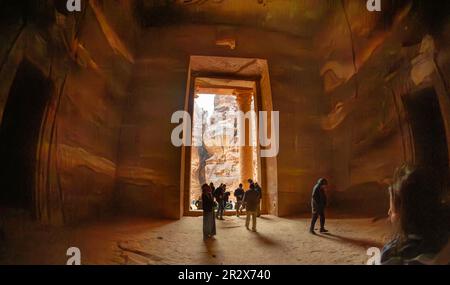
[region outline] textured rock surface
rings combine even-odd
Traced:
[[[192,148],[192,169],[191,194],[191,200],[198,199],[201,193],[200,188],[200,184],[213,182],[217,186],[224,182],[227,186],[229,191],[235,190],[240,182],[239,154],[237,125],[234,114],[237,110],[237,105],[235,96],[217,95],[214,98],[214,112],[206,117],[203,124],[201,119],[194,123],[193,133],[194,141],[198,140],[202,142],[203,146]],[[199,119],[205,111],[196,103],[193,110]],[[204,169],[199,169],[201,165]]]
[[[12,17],[11,24],[6,25],[2,23],[1,58],[5,60],[0,67],[0,112],[2,112],[9,95],[9,88],[19,65],[25,58],[38,68],[52,84],[52,92],[41,121],[41,131],[36,154],[30,157],[29,161],[37,158],[35,169],[37,176],[31,175],[22,179],[36,179],[34,189],[29,189],[34,194],[36,209],[31,209],[41,222],[54,224],[73,223],[88,219],[97,219],[111,214],[114,210],[114,192],[116,183],[117,151],[125,86],[128,79],[129,62],[121,53],[124,49],[119,51],[110,45],[111,40],[120,45],[116,31],[123,35],[121,28],[104,33],[117,23],[105,18],[103,9],[94,11],[89,8],[83,19],[83,25],[72,15],[68,15],[52,7],[50,1],[41,1],[30,6],[31,20],[25,25],[21,25],[21,16]],[[117,10],[113,6],[111,12],[122,15],[121,21],[126,22],[132,18],[126,15],[126,9]],[[4,4],[9,7],[14,15],[14,3]],[[133,34],[128,33],[122,40],[126,39]],[[102,18],[102,27],[98,21],[98,17]]]
[[[448,1],[441,2],[442,6],[408,1],[395,1],[386,6],[381,13],[365,13],[364,1],[345,1],[345,11],[339,1],[280,1],[207,1],[202,5],[160,7],[164,1],[92,1],[85,13],[69,15],[62,9],[52,6],[53,1],[39,1],[29,7],[29,18],[21,19],[22,5],[15,11],[6,10],[5,24],[0,25],[0,111],[2,115],[17,69],[26,58],[54,85],[42,122],[39,151],[36,155],[36,193],[39,219],[47,223],[73,222],[102,217],[112,212],[172,218],[180,218],[184,199],[180,174],[182,149],[172,146],[170,135],[175,125],[169,121],[175,111],[184,110],[190,55],[197,55],[264,59],[268,61],[273,109],[280,112],[280,152],[276,159],[278,167],[271,169],[268,174],[279,182],[273,193],[281,216],[308,211],[311,188],[319,176],[328,176],[336,193],[334,206],[367,203],[366,195],[383,203],[385,191],[394,169],[411,158],[411,141],[407,134],[410,126],[400,98],[420,84],[433,84],[438,91],[449,143],[450,125],[448,86],[450,79],[450,21],[441,14],[447,10]],[[244,74],[253,73],[246,67],[225,66],[228,70]],[[421,53],[422,43],[430,43],[432,38],[436,51]],[[230,38],[233,49],[218,44]],[[224,158],[235,161],[235,152],[229,152]],[[210,162],[222,161],[224,157],[214,156]],[[216,172],[209,162],[207,172]],[[221,176],[227,168],[216,168]],[[209,134],[209,140],[214,141],[219,138]],[[384,212],[384,203],[378,210]],[[355,209],[345,208],[359,212],[359,205]]]
[[[352,1],[347,5],[346,10],[349,23],[337,19],[345,20],[343,12],[337,12],[331,17],[337,20],[317,36],[319,53],[323,59],[330,55],[326,60],[322,60],[322,72],[325,93],[329,101],[329,113],[322,121],[322,128],[326,130],[331,137],[332,151],[330,159],[332,183],[335,191],[332,195],[335,200],[333,206],[349,212],[383,215],[387,211],[388,201],[387,190],[394,170],[404,163],[411,163],[413,158],[408,131],[411,123],[401,102],[420,85],[413,82],[420,81],[423,86],[430,83],[429,77],[432,64],[429,59],[433,56],[434,45],[430,37],[423,33],[423,22],[417,20],[418,14],[428,12],[415,10],[412,2],[390,7],[394,16],[387,26],[381,27],[376,24],[380,22],[380,15],[361,11],[362,2]],[[343,41],[336,40],[343,34],[351,36],[351,40]],[[374,201],[378,208],[369,206],[369,200]],[[433,84],[438,87],[441,83],[438,78]]]

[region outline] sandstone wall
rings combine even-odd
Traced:
[[[175,125],[170,123],[171,114],[178,110],[184,110],[184,104],[190,55],[197,55],[260,58],[268,60],[273,100],[274,110],[280,111],[280,152],[278,156],[278,174],[272,173],[268,175],[278,175],[278,198],[280,215],[294,214],[308,209],[311,188],[318,176],[326,174],[328,170],[329,141],[319,126],[319,118],[326,111],[321,89],[319,70],[311,41],[279,33],[263,31],[251,28],[231,28],[237,44],[235,51],[216,45],[217,31],[223,27],[202,25],[176,25],[168,27],[148,28],[142,32],[140,48],[137,53],[137,59],[129,91],[130,95],[121,134],[120,168],[139,167],[139,171],[148,173],[148,181],[138,180],[139,175],[136,171],[136,179],[125,181],[120,179],[120,195],[124,210],[174,218],[179,217],[180,191],[179,187],[181,151],[170,143],[170,134]]]
[[[414,163],[413,142],[410,131],[411,126],[403,104],[403,99],[413,92],[431,85],[438,91],[443,83],[434,68],[428,68],[434,59],[443,58],[447,51],[436,49],[431,54],[429,64],[415,65],[419,57],[426,57],[427,46],[437,44],[446,38],[440,31],[430,36],[432,32],[424,22],[423,13],[427,10],[415,1],[402,3],[388,7],[394,17],[388,22],[375,13],[362,13],[361,4],[354,1],[346,6],[347,20],[342,9],[336,11],[334,16],[330,17],[329,26],[317,38],[317,44],[322,61],[321,73],[324,83],[324,92],[330,103],[330,109],[322,124],[322,128],[330,134],[332,143],[332,155],[330,159],[332,170],[331,206],[347,214],[376,215],[386,215],[388,207],[388,196],[387,189],[392,180],[395,169],[405,163]],[[419,81],[413,77],[414,73],[424,74]],[[443,112],[444,119],[449,115]],[[444,67],[449,62],[440,64]],[[449,104],[443,101],[443,106]]]
[[[407,134],[409,123],[401,104],[401,96],[422,84],[436,87],[443,106],[442,110],[448,137],[450,130],[448,99],[449,79],[449,21],[430,21],[442,15],[419,1],[393,1],[383,13],[362,14],[364,1],[348,1],[344,11],[338,1],[252,1],[230,0],[226,2],[207,1],[204,5],[171,6],[162,1],[84,1],[88,7],[85,13],[68,15],[59,7],[53,7],[50,1],[40,1],[28,8],[28,21],[20,21],[20,12],[7,11],[12,17],[2,17],[0,40],[0,110],[2,114],[18,66],[25,59],[31,62],[52,82],[54,88],[43,119],[36,170],[36,210],[40,219],[48,223],[72,222],[102,217],[114,212],[120,215],[131,214],[178,219],[182,215],[180,183],[181,149],[171,145],[170,136],[175,125],[169,122],[174,111],[184,110],[190,56],[195,55],[268,59],[273,109],[280,112],[280,151],[276,161],[277,169],[269,170],[277,189],[271,189],[274,213],[283,216],[309,211],[310,190],[319,177],[327,176],[332,184],[331,201],[333,207],[347,210],[353,214],[380,214],[386,211],[386,189],[395,168],[411,159],[411,141]],[[428,75],[429,59],[422,66],[417,57],[428,59],[428,34],[435,46],[434,56],[438,71]],[[417,11],[429,11],[425,16]]]
[[[40,6],[30,7],[27,22],[21,21],[20,17],[16,18],[8,25],[2,25],[4,38],[2,42],[1,57],[5,59],[1,67],[0,86],[1,108],[2,112],[8,98],[10,86],[14,78],[16,69],[23,60],[28,60],[44,74],[52,83],[52,93],[41,122],[41,134],[37,146],[36,176],[22,179],[33,179],[36,186],[33,190],[35,206],[29,209],[42,223],[61,224],[101,218],[113,213],[117,154],[125,84],[127,80],[129,62],[112,49],[93,9],[88,9],[84,16],[79,15],[78,22],[76,16],[60,13],[48,2],[41,1]]]

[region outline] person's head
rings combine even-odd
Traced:
[[[239,188],[242,188],[243,186],[243,184],[241,182],[239,185]]]
[[[214,186],[213,182],[210,182],[209,186],[212,187]]]
[[[319,186],[324,187],[322,186],[327,186],[328,184],[328,180],[325,178],[319,178],[318,182],[317,183]]]
[[[247,181],[249,184],[253,184],[253,180],[249,178]]]
[[[206,194],[210,192],[210,186],[209,188],[208,183],[207,185],[206,183],[202,185],[202,194]]]
[[[226,189],[226,185],[224,183],[222,186],[224,190]]]
[[[389,189],[390,199],[390,205],[389,214],[391,221],[395,226],[399,234],[404,237],[410,234],[414,234],[419,235],[426,239],[432,240],[438,237],[438,233],[441,228],[440,216],[441,205],[440,200],[441,186],[439,178],[432,169],[421,167],[414,167],[406,165],[398,168],[394,176],[394,182]]]

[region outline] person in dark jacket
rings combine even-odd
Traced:
[[[242,213],[243,199],[245,192],[243,189],[243,187],[242,183],[240,183],[238,188],[234,191],[234,195],[236,199],[236,214],[238,218]]]
[[[217,219],[223,220],[224,209],[225,207],[224,203],[225,193],[225,186],[226,185],[222,184],[220,186],[215,189],[214,196],[218,205],[216,216]]]
[[[247,181],[249,185],[249,190],[253,184],[254,185],[253,179],[249,178]]]
[[[225,187],[225,189],[223,202],[224,208],[224,212],[227,208],[228,203],[229,205],[231,193],[228,190],[227,192]]]
[[[259,197],[259,200],[257,210],[257,217],[260,217],[261,215],[261,207],[262,193],[262,189],[260,185],[256,182],[253,184],[255,185],[255,189],[258,193]]]
[[[245,192],[244,198],[244,202],[246,205],[246,228],[249,229],[250,223],[250,218],[252,218],[252,231],[256,232],[256,223],[257,209],[259,201],[260,200],[259,195],[255,188],[255,184],[250,184],[250,188],[249,190]]]
[[[216,235],[216,227],[214,215],[214,202],[210,187],[206,184],[205,183],[202,187],[202,196],[203,218],[203,239],[206,240]]]
[[[320,232],[325,233],[329,231],[325,229],[325,208],[327,204],[327,200],[325,192],[325,188],[328,184],[328,181],[324,178],[320,178],[314,187],[312,193],[311,205],[312,207],[312,218],[310,228],[310,233],[315,234],[314,230],[317,219],[320,217]]]

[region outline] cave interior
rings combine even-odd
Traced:
[[[448,187],[450,152],[450,1],[382,0],[382,12],[367,12],[366,1],[334,0],[189,0],[82,1],[82,12],[67,12],[64,0],[21,1],[5,0],[0,3],[0,138],[0,224],[6,236],[26,230],[20,224],[61,228],[113,219],[129,217],[178,223],[188,218],[192,202],[200,192],[201,184],[212,180],[226,183],[230,192],[252,175],[263,187],[263,213],[274,219],[309,218],[311,191],[318,178],[325,177],[331,182],[327,190],[329,216],[338,219],[363,219],[365,228],[374,220],[386,219],[389,207],[388,191],[395,170],[405,164],[426,165],[434,168],[442,179],[442,203],[447,204],[450,197]],[[209,97],[207,105],[220,114],[242,107],[242,98],[250,98],[248,106],[252,111],[279,111],[279,150],[274,157],[260,157],[259,145],[248,149],[214,143],[236,139],[236,121],[203,119],[204,113],[197,100]],[[171,134],[176,125],[170,120],[175,111],[186,111],[194,117],[192,139],[196,140],[197,126],[208,125],[202,136],[212,143],[205,147],[176,147],[171,141]],[[215,127],[224,125],[231,135],[213,134]],[[249,129],[258,137],[256,118]]]

